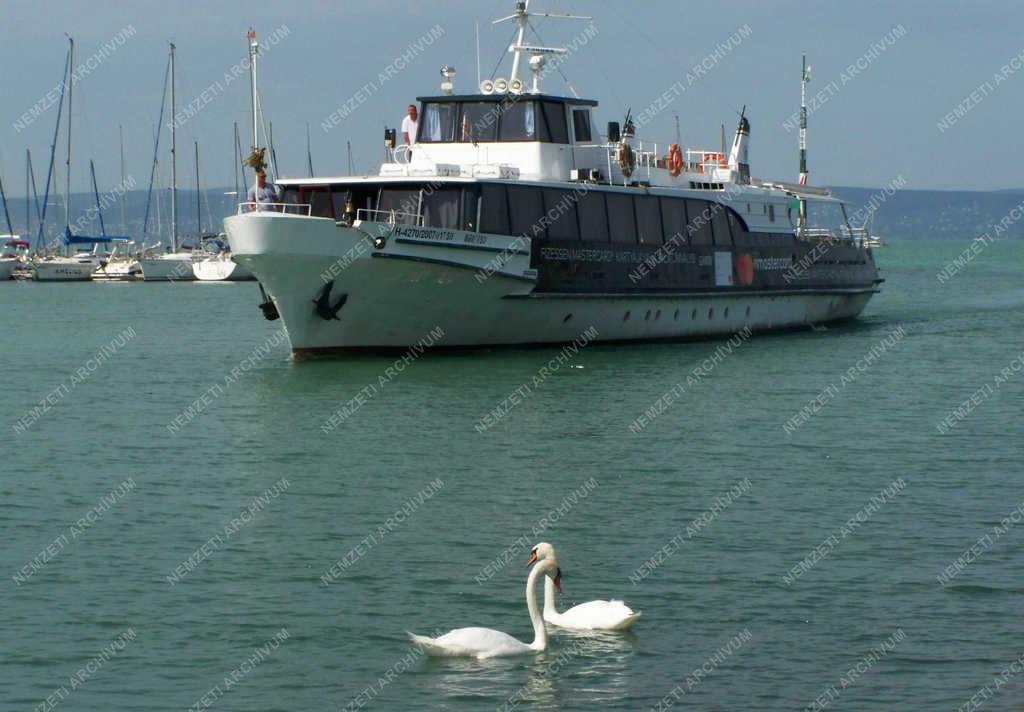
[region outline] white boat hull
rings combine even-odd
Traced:
[[[0,281],[12,280],[12,273],[14,269],[21,265],[20,261],[15,259],[0,259]]]
[[[464,244],[388,239],[383,249],[372,248],[369,235],[391,233],[389,226],[365,222],[354,228],[338,227],[333,220],[265,213],[231,216],[224,221],[237,261],[248,266],[264,286],[283,319],[295,356],[406,349],[440,333],[430,344],[445,348],[569,343],[588,332],[590,341],[637,341],[721,337],[743,330],[760,331],[787,329],[857,316],[873,294],[864,290],[771,294],[756,292],[602,295],[535,294],[528,253],[508,253],[514,238],[486,237],[494,246],[473,251]],[[333,307],[344,294],[347,298],[335,319],[324,319],[313,305],[329,282],[333,284],[328,300]]]
[[[56,282],[73,281],[90,281],[97,266],[95,262],[59,259],[36,262],[32,264],[33,280],[38,281]]]
[[[117,260],[106,264],[96,269],[92,276],[93,281],[127,281],[137,279],[141,277],[141,268],[136,260]]]
[[[195,277],[193,270],[194,258],[189,254],[179,253],[152,258],[143,258],[138,261],[144,281],[193,281]]]
[[[248,268],[236,262],[230,256],[215,256],[193,263],[193,272],[196,279],[202,281],[232,281],[255,280],[254,276]]]

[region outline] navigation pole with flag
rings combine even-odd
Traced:
[[[807,121],[806,88],[810,80],[811,68],[807,66],[806,58],[806,54],[802,54],[801,97],[801,102],[799,132],[799,151],[800,155],[799,176],[799,185],[807,185],[808,172],[806,161],[806,143]]]

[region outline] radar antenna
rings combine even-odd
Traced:
[[[544,56],[550,54],[563,55],[568,53],[568,49],[525,44],[525,34],[531,17],[580,20],[593,20],[591,16],[579,16],[566,14],[542,12],[529,12],[530,0],[516,0],[514,14],[492,21],[494,25],[509,21],[515,21],[518,27],[515,42],[509,46],[508,51],[513,53],[513,63],[510,77],[508,81],[508,86],[522,86],[522,82],[519,78],[519,71],[523,52],[530,54],[530,67],[534,74],[531,93],[540,93],[539,81],[541,72],[545,64]]]

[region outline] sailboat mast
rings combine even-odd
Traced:
[[[175,66],[174,62],[175,52],[175,45],[170,43],[171,104],[171,120],[170,124],[171,142],[171,230],[172,252],[178,252],[177,202],[176,161],[176,138],[175,133],[176,123],[175,92]]]
[[[34,168],[32,163],[30,150],[27,150],[28,167],[27,167],[29,179],[31,186],[32,196],[36,209],[36,215],[41,224],[42,219],[40,214],[39,199],[36,182],[34,174]]]
[[[32,180],[31,171],[31,158],[30,149],[26,149],[26,190],[25,199],[26,221],[26,240],[31,233],[31,213],[30,209],[31,187]]]
[[[240,202],[244,199],[241,195],[241,186],[239,174],[240,170],[240,141],[239,136],[238,123],[234,121],[234,165],[235,187],[236,203]]]
[[[273,127],[272,120],[269,124],[267,136],[269,155],[270,160],[269,161],[272,175],[276,175],[276,167],[277,163],[273,139]]]
[[[71,193],[70,189],[71,175],[72,118],[72,105],[74,78],[74,42],[73,38],[69,36],[69,57],[68,90],[68,117],[67,140],[66,172],[65,181],[65,225],[68,230],[70,226],[70,211]]]
[[[90,159],[90,172],[96,206],[97,213],[99,220],[102,237],[106,237],[105,227],[102,215],[102,209],[98,191],[98,187],[95,174],[94,161]]]
[[[4,212],[8,229],[8,233],[13,236],[14,232],[13,227],[11,223],[10,216],[8,209],[7,201],[5,191],[4,193],[2,178],[0,178],[0,199],[3,202]]]
[[[312,161],[310,143],[310,129],[309,124],[307,121],[306,126],[307,159],[309,176],[314,178],[314,171]]]
[[[194,141],[195,151],[195,164],[196,186],[196,205],[197,211],[196,213],[197,223],[196,243],[197,247],[201,241],[202,230],[201,215],[201,199],[200,178],[199,155],[198,141]]]
[[[126,192],[125,175],[125,164],[123,134],[123,126],[119,124],[120,152],[121,182],[121,194],[120,198],[121,218],[121,234],[127,237],[125,210],[125,196]]]

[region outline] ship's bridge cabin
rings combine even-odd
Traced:
[[[420,105],[416,143],[411,152],[399,145],[394,152],[394,161],[381,166],[382,176],[419,176],[436,175],[484,178],[518,178],[526,180],[570,181],[572,169],[600,169],[605,158],[601,140],[596,131],[591,113],[598,103],[591,100],[536,94],[508,94],[450,95],[418,98]]]

